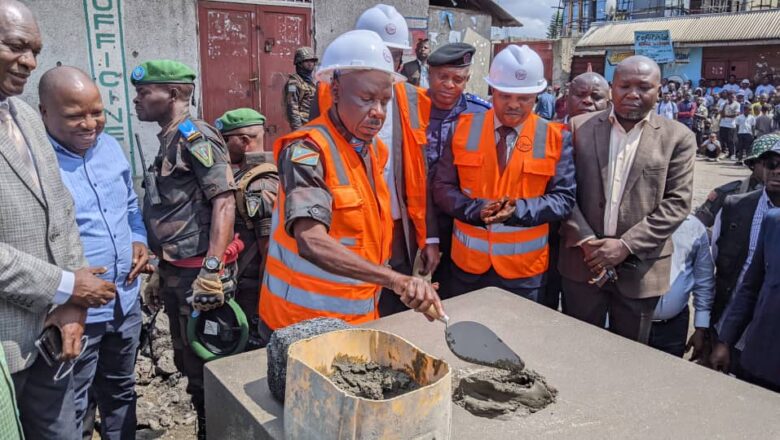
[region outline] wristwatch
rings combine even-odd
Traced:
[[[222,268],[222,263],[221,259],[215,256],[207,256],[203,261],[202,268],[208,272],[215,273],[219,272]]]

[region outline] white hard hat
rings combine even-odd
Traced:
[[[536,94],[545,90],[547,83],[544,77],[544,67],[541,59],[538,54],[527,46],[509,45],[496,55],[490,67],[489,76],[485,78],[486,82],[495,89],[506,93],[519,94]]]
[[[368,30],[376,32],[382,39],[388,47],[407,50],[411,49],[409,37],[409,32],[407,23],[404,17],[392,6],[384,4],[379,4],[364,11],[358,19],[355,25],[355,30]]]
[[[405,77],[395,71],[391,53],[379,35],[374,32],[366,30],[351,30],[339,36],[327,46],[322,57],[320,67],[316,74],[316,79],[330,84],[334,71],[363,70],[378,70],[392,74],[394,83],[405,81]]]

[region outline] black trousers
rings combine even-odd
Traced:
[[[660,321],[653,321],[650,334],[649,345],[652,347],[678,357],[684,356],[690,315],[687,305],[680,313],[671,319]]]
[[[737,160],[741,160],[751,154],[751,148],[753,140],[753,136],[750,134],[738,134],[737,145],[737,151],[736,156]]]
[[[719,137],[723,151],[729,156],[736,154],[736,128],[720,127],[719,130]]]
[[[562,284],[564,292],[565,312],[568,315],[601,328],[605,328],[607,316],[609,316],[609,331],[632,340],[647,344],[649,339],[653,313],[659,297],[635,299],[626,297],[619,292],[613,283],[608,283],[600,288],[594,285],[575,281],[563,277]]]

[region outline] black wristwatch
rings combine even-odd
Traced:
[[[202,265],[202,269],[206,270],[206,271],[211,273],[215,273],[219,272],[222,268],[222,263],[221,259],[215,256],[207,256],[203,261]]]

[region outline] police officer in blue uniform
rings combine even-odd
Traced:
[[[463,113],[481,113],[491,109],[491,104],[475,95],[464,92],[471,75],[470,70],[476,47],[466,43],[454,43],[441,46],[428,57],[429,73],[429,88],[427,92],[432,104],[430,119],[427,131],[428,146],[426,150],[429,178],[434,175],[436,165],[444,150],[450,148],[451,142],[458,116]],[[452,229],[452,218],[442,212],[437,212],[442,259],[432,279],[441,283],[440,296],[446,298],[450,290],[447,286],[447,281],[452,279],[450,275],[450,253]]]

